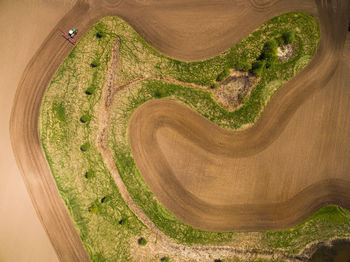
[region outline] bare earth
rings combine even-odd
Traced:
[[[131,143],[136,162],[147,182],[159,200],[175,214],[189,224],[216,230],[226,230],[245,227],[240,219],[244,219],[249,228],[282,227],[290,225],[303,218],[325,203],[336,203],[348,208],[350,204],[349,187],[349,133],[350,123],[346,113],[349,108],[349,63],[342,57],[349,11],[348,0],[339,1],[342,7],[333,12],[330,1],[277,0],[265,1],[153,1],[103,1],[90,3],[81,0],[56,26],[65,30],[73,26],[78,28],[82,34],[100,18],[107,15],[118,15],[126,20],[154,47],[171,56],[185,60],[196,60],[213,56],[233,45],[266,20],[281,13],[291,11],[306,11],[320,18],[322,32],[320,48],[313,62],[299,75],[282,88],[272,100],[258,123],[247,131],[233,133],[222,130],[183,106],[166,100],[147,103],[139,108],[131,120]],[[17,162],[40,218],[56,250],[57,254],[62,261],[88,261],[88,257],[74,228],[65,206],[58,192],[40,144],[37,127],[38,116],[42,97],[54,73],[72,47],[67,41],[63,41],[55,27],[28,65],[17,89],[10,122],[11,141]],[[211,181],[211,188],[202,183],[180,183],[186,173],[200,178],[203,173],[197,170],[205,170],[203,182]],[[208,195],[220,189],[225,193],[209,199]],[[210,168],[220,168],[223,177],[216,179],[218,172],[211,172]],[[192,158],[191,165],[185,164],[185,158]],[[148,121],[137,119],[148,114]],[[140,128],[144,128],[144,136],[140,136]],[[243,192],[243,198],[233,191]],[[198,215],[206,215],[204,222]],[[162,117],[163,122],[156,118],[157,114]],[[178,122],[181,111],[182,125]],[[239,180],[240,187],[232,183]],[[183,155],[184,147],[188,152]],[[225,185],[231,185],[230,191]],[[154,149],[149,147],[154,142]],[[238,208],[234,213],[231,208]],[[172,200],[165,192],[177,201]],[[219,213],[221,221],[217,221]]]
[[[66,12],[74,5],[74,1],[69,0],[59,1],[38,0],[34,1],[23,1],[1,0],[0,5],[0,30],[2,37],[0,37],[1,60],[0,69],[1,90],[0,103],[2,107],[0,113],[0,229],[0,261],[4,262],[11,261],[24,261],[28,262],[45,261],[58,261],[55,251],[36,213],[16,163],[11,146],[9,130],[9,123],[13,99],[22,74],[26,66],[53,27]]]

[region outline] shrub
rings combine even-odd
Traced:
[[[81,116],[80,120],[82,123],[86,123],[91,120],[90,114],[89,116],[87,113],[85,114],[82,116]]]
[[[251,70],[253,74],[257,76],[261,76],[263,72],[264,67],[265,68],[266,63],[263,59],[262,61],[260,60],[261,61],[257,61],[252,64],[252,70]]]
[[[165,96],[165,94],[164,90],[160,89],[156,89],[154,92],[154,97],[159,98],[161,98]]]
[[[242,71],[248,71],[252,68],[252,64],[247,61],[245,61],[237,60],[235,64],[235,69]]]
[[[215,259],[214,262],[223,262],[223,260],[219,259]]]
[[[100,202],[103,203],[105,203],[111,200],[112,197],[110,196],[103,196],[105,197],[101,198]]]
[[[92,84],[93,85],[91,85],[86,89],[85,94],[90,95],[92,95],[94,92],[96,88],[96,86]]]
[[[160,261],[165,262],[169,262],[170,260],[168,256],[165,256],[161,258]]]
[[[94,175],[94,171],[93,170],[88,170],[85,174],[84,176],[86,176],[84,177],[88,179],[93,177]]]
[[[216,80],[219,82],[225,79],[230,74],[230,70],[229,68],[225,68],[225,70],[221,72],[218,76]]]
[[[99,61],[96,59],[93,61],[92,62],[90,65],[93,69],[94,68],[100,65]]]
[[[102,28],[99,28],[96,34],[96,37],[99,38],[105,37],[106,33],[104,32]]]
[[[213,82],[210,86],[211,89],[214,89],[218,87],[220,85],[216,82]]]
[[[97,38],[101,38],[105,36],[107,34],[105,33],[106,29],[107,29],[105,24],[101,22],[95,25],[97,26],[95,26],[97,33],[96,31],[96,36]]]
[[[147,244],[147,240],[144,238],[142,237],[138,239],[138,244],[144,246]]]
[[[281,46],[285,44],[284,38],[281,36],[279,37],[278,37],[275,39],[279,47],[280,46]]]
[[[99,208],[98,207],[96,203],[95,203],[91,205],[88,210],[89,210],[90,213],[95,214],[97,213]]]
[[[260,60],[266,60],[267,63],[277,60],[277,52],[278,44],[276,40],[274,39],[267,41],[264,45],[260,58]]]
[[[90,144],[91,143],[88,142],[84,143],[82,146],[81,144],[80,150],[84,152],[86,151],[90,148]]]
[[[284,32],[282,35],[283,39],[284,39],[284,43],[287,44],[291,43],[295,41],[295,31],[291,30],[291,31]]]
[[[53,110],[55,110],[57,114],[57,118],[61,121],[65,121],[66,117],[65,111],[65,107],[64,107],[63,103],[59,103],[61,104],[54,104],[53,106]]]

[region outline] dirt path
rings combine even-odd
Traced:
[[[80,0],[76,5],[56,26],[65,30],[73,26],[78,27],[82,34],[98,19],[107,15],[118,15],[126,20],[152,45],[159,50],[171,56],[186,60],[194,60],[213,56],[233,45],[266,20],[280,13],[295,10],[304,11],[317,15],[316,2],[299,0],[265,1],[267,5],[263,6],[255,1],[222,1],[218,2],[197,0],[189,2],[184,0],[178,1],[104,1],[85,2]],[[88,257],[73,226],[65,206],[58,192],[40,145],[37,129],[38,116],[42,97],[54,73],[72,47],[57,34],[55,28],[29,63],[18,86],[12,112],[10,124],[11,140],[17,162],[40,218],[59,256],[62,261],[87,261]],[[327,73],[330,78],[335,71],[334,59],[338,54],[324,51],[334,48],[335,52],[341,52],[343,24],[335,24],[339,19],[332,14],[329,25],[323,22],[323,32],[332,32],[332,40],[323,33],[320,50],[312,65],[293,81],[295,83],[309,73],[305,83],[310,89],[297,89],[301,86],[289,84],[290,88],[284,87],[271,102],[262,118],[252,131],[265,134],[265,140],[256,144],[256,149],[249,149],[255,152],[267,147],[287,130],[286,125],[299,128],[298,121],[309,119],[315,115],[314,105],[305,107],[309,101],[314,102],[316,91],[327,84],[329,78],[319,77],[324,69],[312,67],[319,62],[324,62],[323,68],[329,67]],[[328,15],[326,3],[331,1],[316,1],[321,10],[320,16],[325,22]],[[323,107],[323,115],[331,117],[336,113],[332,107]],[[347,129],[340,129],[336,134],[345,136],[349,133]],[[272,130],[270,139],[265,130]],[[328,137],[327,133],[321,133],[319,137]],[[345,95],[339,91],[335,94],[340,96]],[[336,27],[333,33],[332,26]],[[245,26],[241,27],[244,20]],[[330,92],[325,95],[334,94]]]

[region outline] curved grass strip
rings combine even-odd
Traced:
[[[131,261],[131,244],[143,235],[150,234],[149,230],[139,221],[124,202],[96,146],[98,112],[101,105],[101,95],[105,80],[114,40],[118,37],[120,41],[119,62],[116,83],[118,87],[138,78],[149,78],[138,82],[116,93],[109,135],[109,147],[113,149],[116,164],[122,178],[134,200],[163,232],[180,242],[188,244],[204,243],[209,244],[225,243],[239,247],[278,250],[294,253],[313,240],[323,240],[337,236],[349,236],[350,228],[350,218],[348,213],[337,207],[327,207],[322,209],[306,221],[290,229],[273,232],[245,232],[217,233],[201,231],[188,226],[180,222],[156,201],[138,171],[132,158],[127,135],[128,120],[137,106],[152,98],[163,97],[180,100],[221,126],[236,129],[255,121],[274,92],[308,63],[316,50],[319,37],[319,28],[315,19],[303,13],[290,13],[271,19],[262,25],[250,35],[232,48],[214,58],[205,61],[186,63],[169,58],[159,53],[147,45],[135,31],[123,20],[113,17],[106,17],[92,27],[80,40],[55,74],[46,92],[42,105],[39,124],[41,141],[58,188],[69,210],[71,217],[84,245],[93,261]],[[257,57],[266,39],[279,36],[283,31],[292,27],[297,29],[297,39],[298,51],[288,62],[280,64],[274,69],[264,73],[260,82],[240,110],[229,112],[218,106],[208,91],[183,86],[156,79],[161,76],[184,82],[200,85],[210,85],[224,68],[233,66],[234,61],[240,56],[252,61]],[[88,111],[90,118],[84,125],[80,121],[81,116]],[[89,150],[82,152],[80,146],[89,142]],[[99,32],[105,32],[99,37],[95,36]],[[251,238],[249,242],[242,241]],[[93,62],[96,66],[90,67]]]

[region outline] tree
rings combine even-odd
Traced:
[[[224,71],[221,72],[218,76],[216,80],[219,82],[225,79],[230,74],[230,70],[229,68],[225,68]]]
[[[85,94],[90,95],[92,95],[94,92],[96,88],[96,85],[92,84],[86,89]]]
[[[282,35],[282,37],[284,41],[285,44],[287,44],[291,43],[295,41],[295,31],[293,30],[285,32]]]
[[[279,47],[285,44],[284,38],[281,36],[280,36],[276,38],[275,39]]]
[[[97,213],[99,208],[98,207],[96,204],[97,203],[95,203],[91,205],[88,210],[89,210],[90,213],[95,214]]]
[[[82,146],[81,144],[80,150],[84,152],[86,151],[90,148],[90,144],[91,143],[88,142],[84,143]]]
[[[91,120],[90,114],[89,116],[86,112],[83,116],[81,116],[80,120],[82,123],[86,123]]]
[[[93,177],[94,175],[94,171],[90,169],[91,170],[88,170],[85,174],[85,178],[87,178],[88,179]]]
[[[161,258],[160,261],[165,262],[169,262],[170,260],[168,256],[165,256]]]
[[[213,82],[210,87],[212,88],[210,89],[214,89],[218,87],[220,85],[216,82]]]
[[[142,237],[138,239],[138,244],[144,246],[147,244],[147,240],[144,238]]]
[[[235,64],[235,68],[238,70],[243,71],[248,71],[252,68],[252,64],[245,60],[237,60]]]
[[[264,68],[265,68],[266,62],[263,60],[259,60],[255,62],[252,65],[252,70],[251,70],[253,74],[257,76],[261,76]]]
[[[267,67],[269,67],[276,63],[278,57],[277,54],[278,42],[274,39],[267,41],[264,45],[262,52],[259,58],[259,60],[265,60],[266,62]]]

